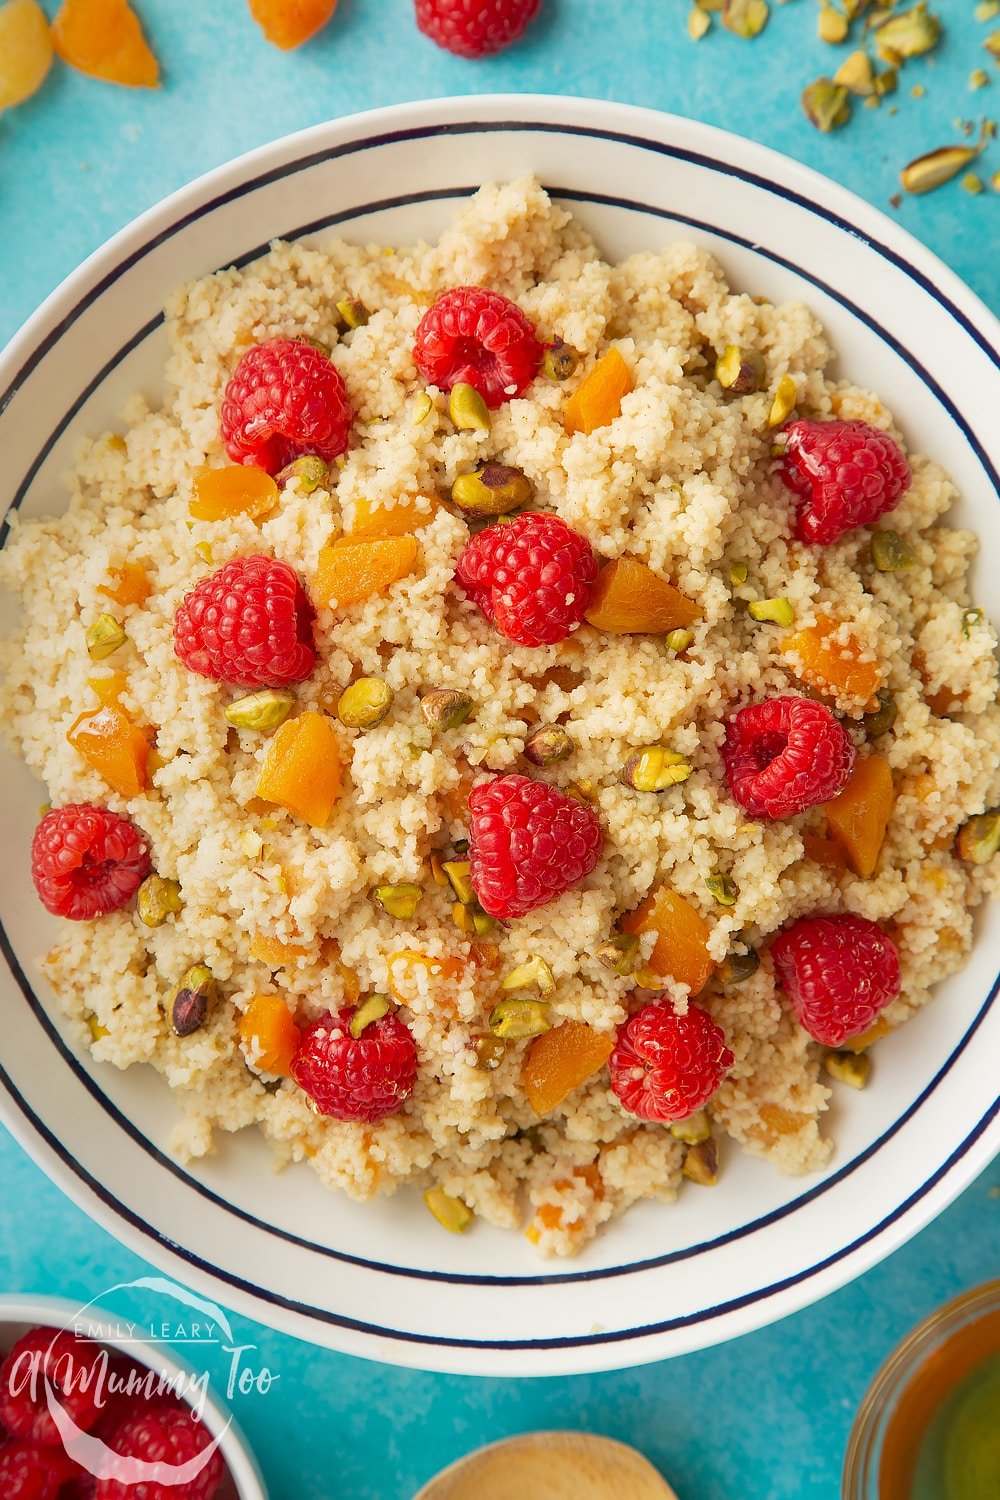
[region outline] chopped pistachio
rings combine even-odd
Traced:
[[[543,1001],[523,999],[504,999],[497,1004],[490,1016],[489,1023],[493,1035],[503,1040],[518,1040],[543,1034],[551,1029],[547,1004]]]
[[[575,373],[581,357],[578,351],[557,337],[546,349],[542,362],[542,372],[546,378],[556,382],[563,382]]]
[[[758,622],[771,622],[786,627],[791,626],[794,621],[794,614],[789,600],[784,595],[775,598],[753,601],[748,606],[748,613],[752,619]]]
[[[639,941],[636,936],[628,934],[616,934],[600,944],[596,950],[596,957],[604,964],[621,977],[628,977],[633,972],[640,950]]]
[[[748,565],[744,562],[738,561],[731,563],[729,571],[730,582],[733,587],[741,586],[747,581],[748,575]]]
[[[833,82],[846,88],[851,94],[862,97],[875,96],[877,87],[873,65],[868,53],[862,49],[857,49],[846,58],[834,75]]]
[[[452,423],[458,430],[469,431],[489,432],[491,428],[491,420],[489,410],[481,393],[472,386],[464,382],[458,382],[452,387],[449,397],[449,413]]]
[[[983,865],[993,858],[1000,849],[1000,809],[993,809],[972,818],[964,824],[959,833],[957,841],[957,847],[960,858],[970,864]]]
[[[526,739],[523,752],[526,759],[536,766],[547,767],[565,760],[573,753],[574,745],[568,733],[560,725],[542,725],[535,728]]]
[[[335,306],[341,322],[347,331],[355,330],[368,324],[370,314],[363,301],[355,297],[349,297],[336,302]]]
[[[984,617],[983,610],[976,608],[963,610],[962,619],[962,633],[965,638],[970,638],[973,630],[983,623]]]
[[[990,34],[985,40],[983,44],[985,48],[995,60],[1000,60],[1000,30]]]
[[[413,425],[421,425],[434,409],[434,403],[428,392],[424,391],[418,394],[414,402],[413,415]]]
[[[722,16],[723,25],[736,35],[750,40],[760,34],[766,25],[769,17],[769,7],[766,0],[725,0]]]
[[[875,77],[875,86],[876,94],[881,97],[894,93],[898,86],[898,70],[894,68],[887,68]]]
[[[483,910],[477,901],[464,902],[456,901],[452,908],[452,917],[455,924],[464,935],[470,938],[481,938],[486,936],[496,928],[496,920]]]
[[[824,3],[819,10],[817,29],[820,39],[835,45],[839,44],[846,40],[849,30],[849,21],[846,15],[831,5]]]
[[[280,471],[275,478],[279,487],[283,487],[295,480],[301,493],[310,494],[320,487],[325,487],[329,481],[330,470],[327,462],[317,455],[307,454],[297,458]]]
[[[846,87],[836,83],[828,77],[822,76],[806,87],[801,96],[802,107],[807,117],[816,128],[825,133],[841,127],[849,120],[851,112],[850,96]]]
[[[127,638],[124,628],[114,616],[108,613],[102,613],[86,630],[85,637],[88,654],[92,660],[98,661],[106,659],[123,646]]]
[[[442,863],[441,868],[458,901],[467,904],[475,899],[475,893],[470,876],[470,865],[468,861],[450,860]]]
[[[439,1188],[426,1190],[423,1196],[425,1205],[437,1221],[450,1233],[461,1234],[467,1231],[474,1218],[473,1213],[463,1201],[449,1195]]]
[[[94,1013],[88,1013],[86,1017],[87,1025],[93,1041],[97,1042],[110,1035],[109,1029],[101,1024]]]
[[[857,1090],[863,1089],[869,1081],[872,1064],[870,1055],[866,1052],[856,1053],[849,1051],[831,1051],[824,1056],[824,1068],[828,1075],[833,1079]]]
[[[976,91],[982,88],[989,86],[991,80],[989,74],[985,69],[980,67],[973,70],[970,75],[969,82],[969,86],[971,90]]]
[[[670,1124],[669,1133],[676,1139],[684,1144],[695,1145],[705,1142],[711,1137],[711,1122],[706,1112],[702,1110],[682,1120],[676,1121]]]
[[[383,884],[375,887],[371,893],[372,899],[390,915],[399,919],[408,921],[413,917],[421,897],[421,889],[417,884],[403,882],[398,884]]]
[[[713,898],[722,906],[735,906],[739,894],[738,887],[730,875],[719,872],[706,878],[706,885]]]
[[[467,854],[470,846],[469,839],[458,839],[452,841],[452,850],[456,856],[461,856]]]
[[[544,995],[551,994],[555,988],[555,981],[549,964],[539,955],[531,955],[528,960],[511,971],[501,982],[500,989],[506,993],[534,986]]]
[[[665,646],[675,654],[681,653],[691,645],[694,639],[693,633],[687,630],[678,628],[668,632],[664,639]]]
[[[315,350],[327,358],[331,356],[331,348],[329,344],[315,337],[303,334],[296,335],[296,342],[303,344]]]
[[[171,999],[169,1010],[170,1023],[175,1035],[181,1038],[191,1035],[202,1028],[206,1022],[209,1005],[217,997],[218,987],[210,969],[203,963],[191,967],[182,978]]]
[[[507,1053],[507,1045],[502,1039],[491,1034],[478,1036],[475,1042],[474,1047],[477,1069],[484,1071],[493,1071],[500,1065]]]
[[[262,854],[264,842],[260,834],[251,829],[243,829],[239,835],[240,848],[246,858],[250,860],[255,860]]]
[[[907,542],[894,531],[886,529],[874,531],[871,541],[871,555],[874,566],[878,572],[895,572],[913,567],[917,561],[916,555]]]
[[[1000,0],[981,0],[981,3],[976,6],[974,14],[977,21],[982,22],[990,21],[1000,14]]]
[[[144,925],[151,928],[156,928],[162,925],[169,915],[179,913],[183,906],[180,895],[180,885],[176,880],[167,879],[152,873],[140,886],[137,893],[137,914]]]
[[[716,1141],[711,1136],[708,1140],[691,1145],[685,1155],[682,1171],[684,1177],[702,1186],[715,1186],[718,1179],[718,1147]]]
[[[584,777],[569,783],[565,789],[567,794],[574,797],[578,800],[588,803],[594,803],[597,799],[597,789],[595,783],[591,780]]]
[[[345,727],[364,730],[376,727],[383,721],[388,713],[394,698],[393,690],[388,684],[377,678],[361,677],[351,684],[340,697],[337,706],[337,715]]]
[[[976,146],[949,146],[936,149],[913,160],[900,173],[901,184],[908,193],[916,195],[931,191],[955,177],[977,157],[980,148]]]
[[[721,982],[726,985],[740,983],[752,977],[759,968],[759,957],[754,949],[749,947],[745,953],[732,952],[723,960],[718,972]]]
[[[39,805],[38,811],[38,815],[40,819],[45,817],[52,809],[52,805],[51,802],[46,802]]]
[[[879,689],[877,696],[878,708],[863,717],[862,722],[869,740],[877,738],[891,730],[896,720],[898,709],[893,695],[887,689]]]
[[[985,185],[981,177],[975,171],[971,171],[962,176],[961,183],[962,188],[973,195],[977,195],[983,192]]]
[[[635,968],[634,975],[636,985],[640,988],[648,990],[662,990],[662,976],[648,965],[643,965]]]
[[[471,697],[459,691],[451,689],[431,689],[420,698],[420,709],[425,720],[433,729],[450,730],[459,727],[469,719],[475,705]]]
[[[711,19],[708,13],[697,4],[692,7],[688,17],[688,29],[689,35],[693,41],[698,41],[703,38],[711,26]]]
[[[226,708],[224,715],[227,723],[238,729],[264,731],[276,728],[286,719],[295,702],[294,694],[285,690],[267,689],[253,693],[235,701]]]
[[[195,551],[201,557],[203,561],[210,565],[213,561],[213,551],[210,543],[204,541],[195,544]]]
[[[451,498],[464,515],[478,519],[498,517],[529,503],[534,495],[534,487],[525,474],[517,468],[497,463],[487,463],[474,470],[457,476],[451,487]]]
[[[368,996],[356,1006],[349,1022],[350,1035],[355,1039],[360,1038],[365,1030],[395,1009],[392,1001],[388,995],[377,993]]]
[[[629,756],[625,765],[622,778],[626,785],[639,792],[661,792],[688,779],[692,773],[692,767],[684,756],[665,747],[657,745],[644,747]]]
[[[768,417],[768,427],[773,428],[781,426],[791,414],[796,404],[797,398],[797,388],[793,379],[787,374],[779,379],[772,402]]]
[[[895,65],[905,59],[922,55],[932,50],[940,39],[942,28],[939,18],[928,11],[925,0],[921,0],[911,10],[894,14],[874,28],[873,34],[877,52],[886,61]]]
[[[716,360],[714,375],[723,389],[737,395],[748,394],[760,390],[765,382],[766,370],[764,359],[757,351],[730,343]]]
[[[443,862],[440,855],[436,853],[430,856],[429,863],[434,884],[440,888],[445,888],[450,884],[447,876],[444,871]]]

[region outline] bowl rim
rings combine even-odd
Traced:
[[[653,110],[611,102],[544,95],[499,94],[421,101],[368,111],[325,122],[260,146],[200,176],[127,224],[64,279],[0,354],[0,380],[8,367],[17,372],[0,399],[0,416],[18,383],[55,343],[80,309],[68,306],[81,290],[94,297],[128,264],[183,226],[187,211],[208,213],[234,193],[268,181],[267,162],[299,166],[332,153],[414,136],[429,136],[510,121],[509,128],[603,136],[717,168],[721,162],[753,185],[784,197],[860,239],[931,294],[1000,368],[1000,322],[955,273],[886,215],[818,173],[766,147],[708,125]],[[69,1196],[128,1246],[174,1269],[226,1290],[223,1299],[255,1316],[302,1337],[304,1317],[320,1342],[329,1340],[322,1327],[338,1326],[339,1347],[371,1356],[370,1340],[392,1340],[394,1361],[422,1366],[492,1374],[489,1346],[434,1341],[431,1356],[424,1340],[315,1311],[206,1265],[117,1204],[101,1201],[100,1186],[82,1178],[75,1160],[65,1159],[25,1102],[0,1094],[0,1113],[30,1154]],[[774,1320],[834,1290],[888,1254],[943,1209],[1000,1147],[1000,1102],[920,1192],[875,1225],[865,1237],[764,1296],[714,1310],[726,1328],[705,1326],[697,1341],[682,1347],[701,1347]],[[617,1333],[534,1343],[512,1367],[514,1345],[502,1346],[509,1373],[541,1373],[529,1360],[545,1355],[547,1372],[611,1366],[664,1355],[654,1344],[672,1336],[669,1328],[653,1325]],[[630,1274],[647,1262],[599,1271],[526,1278],[531,1284]],[[981,1020],[996,994],[995,986],[979,1015]],[[102,371],[82,399],[102,382]],[[288,234],[309,233],[307,225]]]

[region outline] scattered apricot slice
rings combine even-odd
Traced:
[[[289,1076],[292,1060],[301,1038],[301,1033],[285,1002],[279,995],[262,994],[252,997],[238,1022],[238,1033],[243,1051],[249,1064],[259,1071],[282,1076]]]
[[[859,1035],[845,1040],[842,1044],[842,1049],[857,1053],[861,1053],[892,1030],[892,1025],[881,1015],[869,1029]]]
[[[282,50],[293,50],[319,32],[328,22],[335,12],[338,0],[249,0],[250,13],[262,30],[267,40]]]
[[[811,1117],[807,1114],[796,1112],[774,1104],[765,1103],[760,1106],[759,1115],[764,1130],[752,1132],[766,1144],[772,1145],[782,1138],[797,1133],[809,1123]]]
[[[65,62],[92,77],[130,87],[156,88],[160,81],[158,64],[146,41],[138,18],[127,0],[64,0],[52,26],[52,35],[57,53]]]
[[[463,966],[456,960],[448,957],[432,958],[418,950],[406,949],[394,953],[387,959],[387,980],[390,993],[398,1003],[409,1005],[418,996],[417,982],[410,977],[414,968],[422,968],[430,979],[450,980],[459,977]]]
[[[116,670],[108,674],[87,678],[88,685],[94,692],[102,705],[117,705],[121,695],[127,685],[127,678],[124,672]]]
[[[863,651],[862,643],[851,633],[844,642],[834,639],[842,623],[829,615],[820,615],[815,625],[785,637],[779,649],[791,659],[790,665],[800,679],[819,690],[850,697],[865,705],[872,701],[883,680],[883,674],[877,662],[861,659]]]
[[[149,742],[145,734],[118,705],[110,703],[79,715],[66,734],[66,739],[91,766],[102,775],[111,787],[125,797],[133,797],[144,791],[148,783]]]
[[[295,962],[296,958],[309,956],[310,950],[307,946],[291,943],[287,943],[266,934],[256,934],[251,937],[249,951],[251,959],[268,964],[273,970]]]
[[[599,573],[585,618],[593,627],[612,633],[664,633],[689,624],[700,615],[697,605],[639,560],[629,557],[621,557],[606,564]]]
[[[228,465],[220,468],[202,467],[196,472],[194,480],[194,496],[189,505],[189,513],[194,520],[213,522],[226,520],[238,515],[246,514],[255,519],[265,515],[276,506],[279,496],[278,487],[273,477],[264,469],[251,465]]]
[[[343,608],[385,591],[411,571],[417,556],[417,543],[413,536],[373,538],[358,542],[342,541],[321,550],[312,591],[318,605]]]
[[[632,372],[618,349],[613,346],[597,363],[569,398],[564,409],[564,426],[569,434],[580,432],[589,434],[620,416],[622,399],[634,388]]]
[[[363,499],[356,502],[350,535],[351,539],[372,537],[377,538],[395,537],[409,535],[428,523],[438,508],[437,500],[424,494],[401,500],[391,507],[375,506]]]
[[[843,849],[840,844],[829,838],[811,832],[803,832],[801,836],[805,858],[824,867],[844,871],[847,867]]]
[[[338,737],[327,717],[311,710],[281,725],[273,736],[254,794],[265,801],[282,806],[314,827],[327,825],[340,789],[342,772]]]
[[[550,1113],[571,1093],[583,1084],[603,1067],[614,1049],[615,1039],[613,1034],[598,1031],[582,1022],[568,1021],[535,1038],[528,1047],[522,1063],[521,1080],[525,1093],[536,1114],[541,1117]]]
[[[109,568],[108,572],[111,583],[107,585],[99,585],[97,590],[123,607],[130,605],[143,605],[152,591],[152,584],[144,565],[125,562],[121,566]]]
[[[0,112],[21,103],[36,93],[46,78],[53,59],[53,48],[47,17],[36,0],[9,0],[0,6]]]
[[[874,873],[890,819],[895,799],[892,775],[887,761],[880,755],[872,754],[858,759],[849,779],[841,794],[824,805],[829,835],[842,847],[847,864],[854,873],[867,880]]]
[[[689,987],[692,995],[699,993],[715,967],[707,951],[710,929],[700,913],[684,898],[664,885],[652,891],[636,909],[621,920],[621,930],[627,934],[641,936],[651,932],[656,933],[656,941],[647,966],[660,978],[670,978]]]

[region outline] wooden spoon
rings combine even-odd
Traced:
[[[676,1495],[650,1463],[633,1448],[613,1440],[584,1433],[546,1432],[515,1437],[490,1445],[453,1464],[423,1487],[413,1500],[527,1500],[538,1495],[548,1500],[678,1500]]]

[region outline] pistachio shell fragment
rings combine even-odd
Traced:
[[[523,754],[532,764],[544,768],[565,760],[573,753],[574,745],[569,735],[560,725],[542,725],[535,728],[526,739]]]
[[[288,716],[295,702],[295,696],[290,692],[274,689],[257,691],[233,702],[226,708],[224,716],[228,724],[239,729],[263,731],[277,728]]]
[[[704,1186],[715,1186],[718,1180],[718,1146],[713,1137],[690,1146],[686,1154],[682,1168],[683,1176],[694,1183]]]
[[[349,1023],[349,1030],[352,1037],[357,1040],[367,1028],[396,1008],[388,995],[377,993],[369,996],[357,1005]]]
[[[172,997],[169,1008],[169,1017],[172,1030],[177,1037],[184,1038],[195,1033],[203,1027],[207,1018],[209,1005],[217,997],[218,987],[210,969],[203,963],[191,967],[182,978]]]
[[[833,1079],[857,1090],[863,1089],[869,1081],[872,1065],[871,1057],[867,1052],[855,1053],[848,1051],[834,1051],[826,1054],[824,1058],[824,1068],[828,1075]]]
[[[995,856],[1000,848],[1000,809],[994,809],[975,816],[964,824],[959,833],[957,841],[957,849],[961,859],[974,865],[985,865]]]
[[[861,97],[876,96],[876,82],[873,64],[867,52],[862,49],[857,49],[846,58],[834,75],[833,82],[846,88],[851,94]]]
[[[851,112],[850,96],[846,87],[823,76],[806,86],[801,95],[802,107],[807,117],[816,128],[825,133],[841,127],[849,120]]]
[[[797,388],[793,379],[787,374],[781,377],[776,388],[768,418],[767,426],[773,428],[781,426],[791,414],[796,404],[797,398]]]
[[[684,756],[663,746],[647,746],[633,753],[626,762],[622,778],[626,785],[639,792],[661,792],[688,779],[692,773],[692,766]]]
[[[450,860],[442,863],[441,868],[457,899],[463,904],[467,904],[475,900],[475,893],[470,876],[470,862]]]
[[[543,375],[554,382],[562,382],[572,377],[578,367],[581,357],[578,351],[558,337],[546,348],[541,367]]]
[[[872,740],[890,731],[893,727],[897,718],[898,710],[894,697],[887,689],[880,689],[877,694],[877,708],[871,713],[864,716],[862,721],[867,737]]]
[[[621,977],[627,977],[632,974],[640,951],[639,939],[635,936],[627,934],[616,934],[600,944],[596,950],[596,957],[604,964]]]
[[[371,893],[372,899],[390,915],[402,920],[410,920],[414,915],[422,894],[420,886],[405,882],[397,884],[385,884],[375,887]]]
[[[486,519],[503,515],[529,503],[534,496],[534,486],[521,470],[507,465],[487,463],[474,470],[457,476],[451,487],[451,499],[465,515],[477,519]]]
[[[476,1056],[476,1068],[483,1071],[493,1071],[501,1064],[507,1053],[507,1044],[502,1038],[489,1034],[478,1036],[475,1042],[474,1049]]]
[[[180,895],[180,884],[175,880],[167,879],[153,873],[141,884],[137,893],[137,914],[144,925],[153,929],[162,925],[169,915],[179,913],[182,909],[183,905]]]
[[[468,720],[474,707],[474,700],[468,695],[454,689],[431,689],[420,698],[421,711],[427,724],[434,729],[449,730],[459,727]]]
[[[310,494],[320,487],[324,487],[329,483],[330,471],[329,464],[317,455],[302,455],[294,460],[279,472],[275,480],[279,487],[284,487],[293,481],[297,482],[299,490],[304,494]]]
[[[351,684],[338,699],[337,716],[346,727],[363,730],[371,729],[382,723],[388,713],[394,698],[393,690],[388,684],[377,678],[361,677]]]
[[[789,600],[784,595],[774,598],[754,601],[749,604],[747,612],[752,619],[758,622],[771,622],[786,627],[791,626],[794,621],[794,613]]]
[[[371,315],[362,300],[355,297],[351,297],[336,301],[335,306],[342,324],[347,331],[351,331],[366,325]]]
[[[913,567],[918,559],[909,544],[894,531],[886,529],[874,531],[871,541],[871,554],[874,567],[880,572],[891,572],[904,570]]]
[[[123,646],[127,638],[124,628],[114,616],[108,613],[102,613],[86,630],[85,637],[88,654],[92,660],[99,661],[106,659]]]
[[[723,25],[736,35],[746,39],[751,39],[759,35],[767,24],[770,12],[766,0],[725,0],[722,16]]]
[[[531,955],[528,960],[511,971],[501,982],[500,989],[506,993],[530,987],[536,987],[542,995],[551,994],[555,988],[555,981],[549,964],[539,955]]]
[[[488,432],[491,428],[491,420],[489,410],[481,393],[468,383],[458,382],[452,387],[449,397],[449,414],[453,424],[458,430]]]
[[[706,1112],[701,1110],[685,1119],[674,1122],[669,1126],[669,1133],[677,1140],[688,1145],[696,1145],[707,1141],[711,1135],[711,1123]]]
[[[423,1196],[425,1205],[437,1221],[449,1232],[455,1234],[464,1234],[473,1221],[474,1215],[463,1201],[447,1194],[439,1188],[426,1190]]]
[[[922,55],[932,50],[940,39],[942,28],[939,18],[928,11],[925,0],[921,0],[912,10],[894,14],[874,28],[873,35],[877,51],[886,62],[897,64],[906,59]]]
[[[506,999],[499,1002],[490,1015],[489,1023],[492,1034],[503,1040],[518,1040],[543,1034],[551,1029],[547,1004],[543,1001],[523,999]]]
[[[820,39],[834,45],[842,43],[847,37],[850,23],[846,15],[831,5],[824,3],[820,8],[817,24],[817,29]]]
[[[900,174],[900,180],[903,187],[910,194],[917,195],[933,190],[954,178],[978,156],[980,147],[956,145],[936,149],[913,160],[904,167]]]
[[[721,981],[724,985],[740,983],[750,978],[757,972],[760,962],[757,952],[751,947],[744,953],[733,952],[727,955],[719,967],[718,974]]]
[[[730,343],[716,361],[715,376],[723,389],[737,395],[749,394],[762,388],[765,380],[766,370],[764,359],[757,351]]]
[[[739,893],[737,885],[730,875],[719,872],[706,878],[706,885],[715,900],[722,906],[732,906],[736,904]]]

